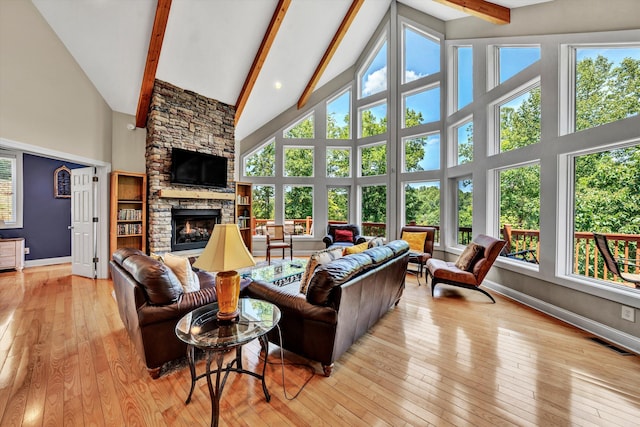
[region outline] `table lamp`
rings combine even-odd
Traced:
[[[237,308],[240,289],[240,275],[234,270],[255,265],[255,261],[242,240],[239,228],[236,224],[215,224],[212,235],[202,253],[194,263],[194,267],[207,271],[218,272],[215,283],[219,310],[216,317],[221,321],[231,321],[238,316],[239,312]]]

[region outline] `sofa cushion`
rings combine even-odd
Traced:
[[[122,265],[125,259],[132,255],[146,255],[141,250],[133,248],[128,248],[120,248],[115,251],[112,256],[113,259],[117,264]]]
[[[193,270],[188,258],[183,257],[171,254],[172,253],[166,253],[164,257],[164,263],[175,273],[183,287],[184,292],[193,292],[200,289],[200,284],[198,275]]]
[[[337,259],[331,262],[318,266],[309,283],[307,291],[307,301],[312,304],[325,306],[329,304],[329,296],[333,287],[341,285],[370,266],[372,262],[371,258],[363,253],[359,253]]]
[[[300,293],[306,294],[310,280],[318,266],[332,261],[343,256],[342,250],[343,251],[342,247],[331,247],[316,252],[311,255],[301,278],[300,285]]]
[[[471,242],[464,250],[460,255],[457,261],[455,262],[455,266],[461,270],[467,271],[471,271],[474,267],[475,263],[482,255],[484,251],[484,247],[473,242]]]
[[[395,256],[395,254],[391,248],[384,246],[381,246],[368,249],[363,253],[367,254],[371,258],[373,265],[377,265]]]
[[[343,255],[347,255],[359,253],[364,251],[368,249],[368,242],[365,242],[360,244],[346,247],[343,250]]]
[[[335,237],[335,242],[351,242],[351,244],[354,240],[354,235],[352,230],[346,229],[337,229],[334,231]]]
[[[143,287],[149,303],[155,305],[165,305],[176,301],[179,296],[183,294],[183,288],[178,278],[169,267],[145,255],[132,255],[123,260],[122,267]]]
[[[384,245],[385,243],[385,239],[382,237],[375,237],[369,241],[368,242],[368,247],[370,248]]]
[[[402,240],[395,240],[385,244],[387,245],[384,246],[389,248],[397,255],[404,253],[408,251],[409,251],[409,245],[406,241]]]

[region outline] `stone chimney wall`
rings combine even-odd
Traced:
[[[148,176],[148,245],[150,253],[163,253],[171,251],[171,209],[221,209],[221,223],[234,223],[234,200],[226,200],[216,199],[214,193],[235,193],[234,171],[235,165],[235,148],[234,133],[235,107],[217,101],[177,87],[156,79],[153,90],[147,124],[146,159],[146,172]],[[172,185],[170,181],[171,167],[171,152],[174,147],[209,154],[219,155],[228,158],[227,188],[212,188],[186,185]],[[212,198],[183,198],[161,197],[161,190],[189,190],[200,192],[212,192]]]

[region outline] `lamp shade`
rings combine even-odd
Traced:
[[[246,247],[237,224],[215,224],[212,235],[202,253],[194,263],[193,266],[201,269],[207,271],[217,272],[230,271],[256,265],[251,254]]]

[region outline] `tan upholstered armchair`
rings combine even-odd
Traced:
[[[482,234],[476,237],[465,249],[456,262],[448,262],[431,258],[426,262],[427,270],[432,281],[431,285],[432,297],[437,283],[444,283],[456,286],[479,291],[490,298],[493,303],[495,303],[494,298],[488,293],[479,287],[495,260],[502,250],[506,241]]]

